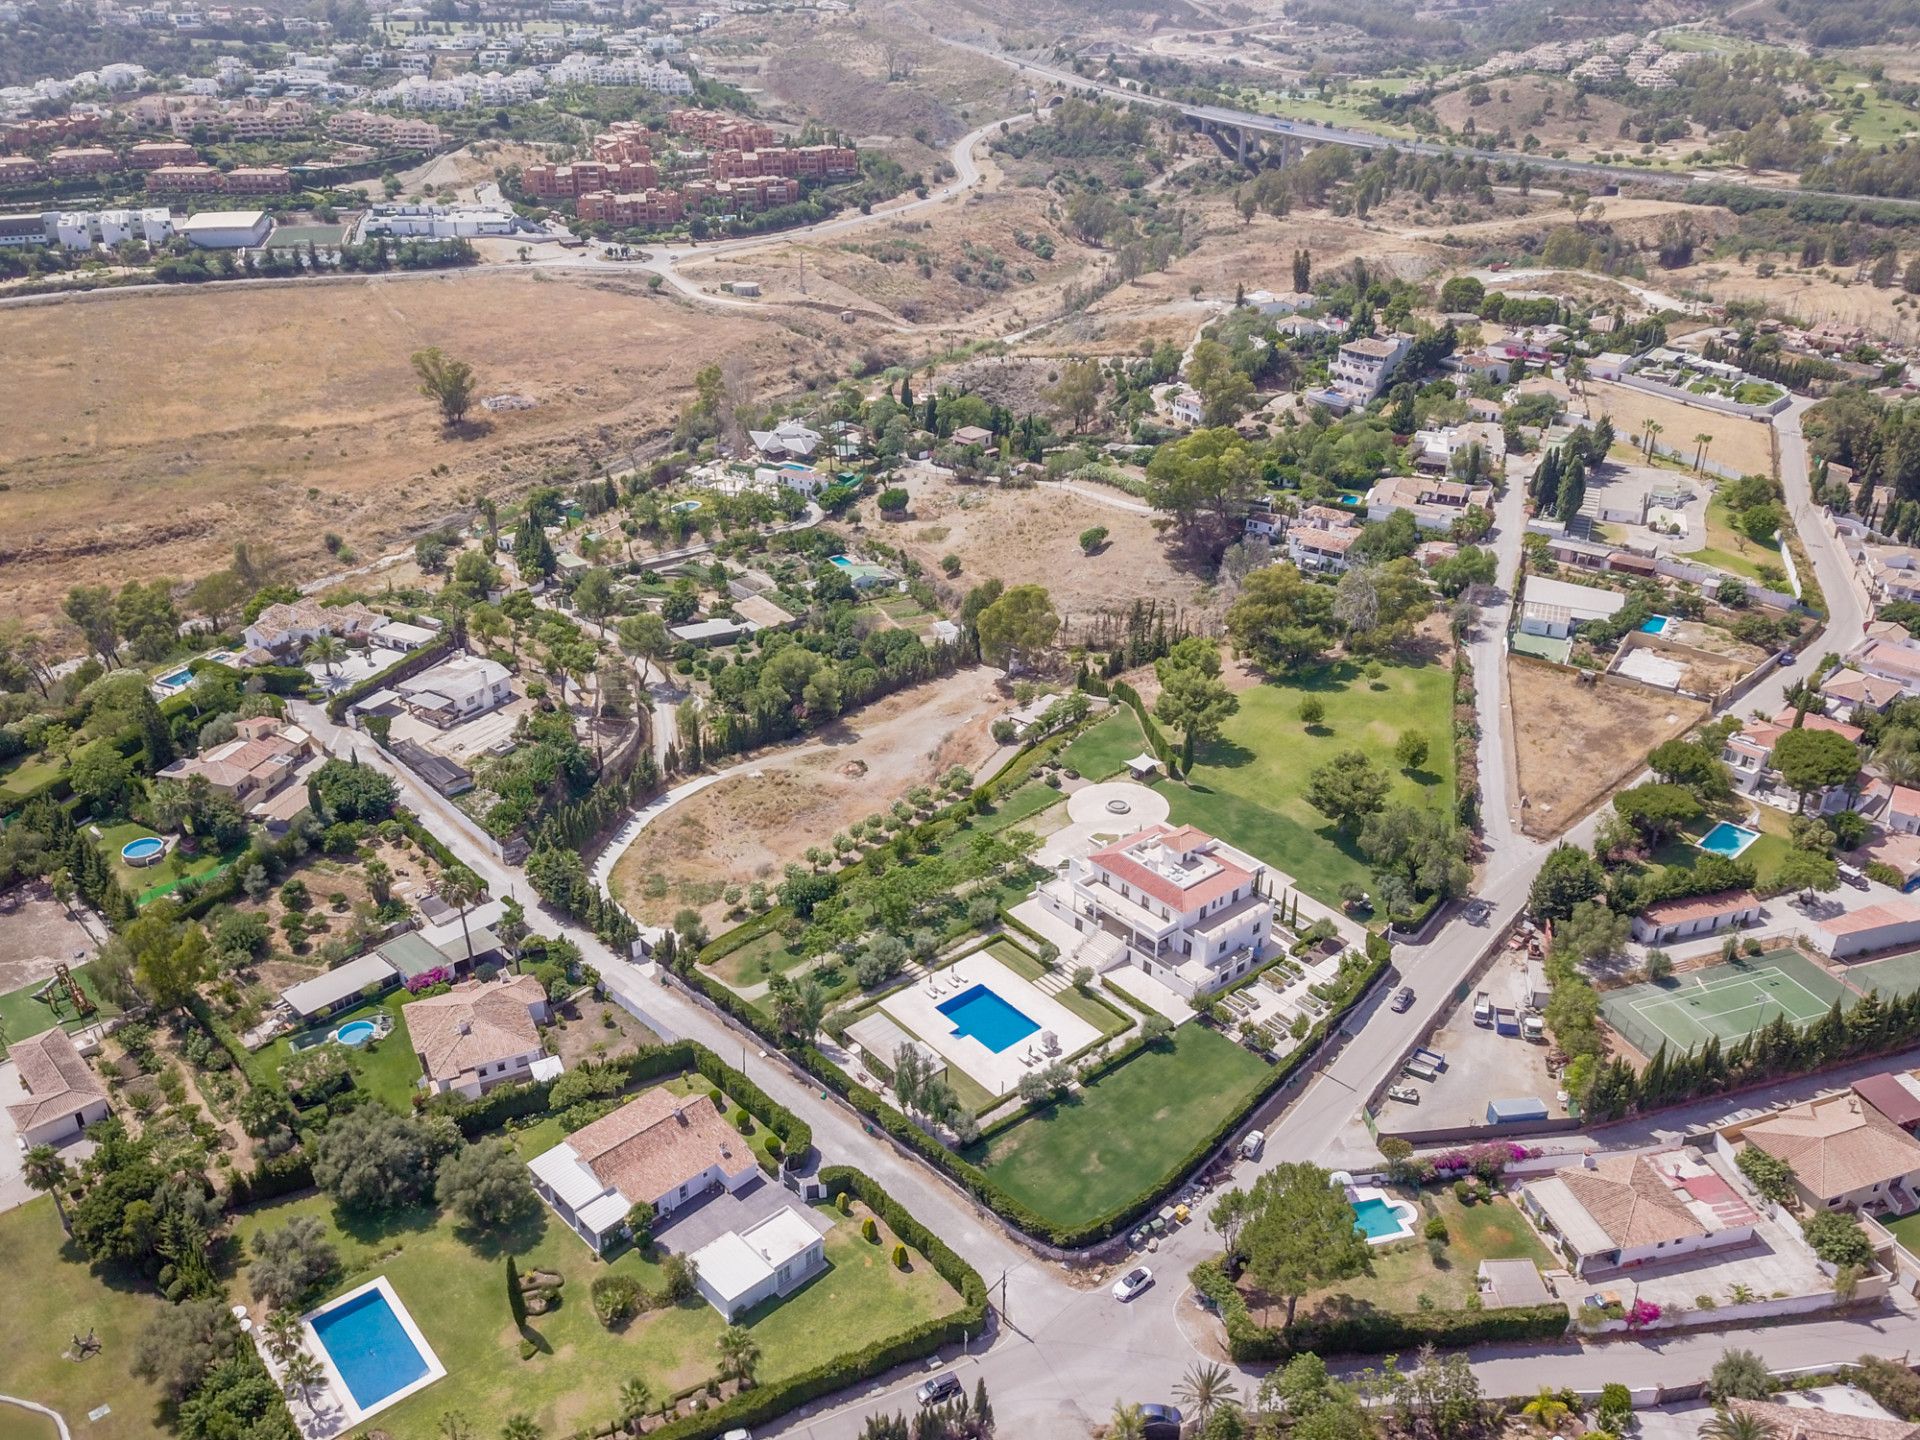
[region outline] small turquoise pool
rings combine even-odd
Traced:
[[[191,670],[184,667],[176,671],[161,677],[158,683],[163,686],[172,689],[183,688],[193,680],[193,674]]]
[[[856,569],[855,563],[845,555],[836,555],[829,558],[831,563],[842,569]]]
[[[1640,632],[1652,635],[1662,635],[1677,623],[1673,616],[1656,615],[1648,618],[1638,626]]]
[[[1709,853],[1728,858],[1735,858],[1760,837],[1758,831],[1728,822],[1719,822],[1697,842],[1698,848]]]
[[[994,1053],[1000,1053],[1039,1030],[1038,1024],[985,984],[976,984],[959,995],[939,1005],[937,1009],[953,1023],[955,1034],[973,1037]]]
[[[338,1043],[351,1047],[357,1047],[365,1044],[376,1036],[376,1025],[370,1020],[356,1020],[340,1027],[335,1033],[334,1038]]]
[[[1366,1236],[1370,1244],[1377,1244],[1406,1237],[1412,1233],[1411,1222],[1405,1213],[1410,1207],[1396,1204],[1374,1193],[1351,1201],[1355,1215],[1357,1231]]]
[[[431,1367],[381,1288],[377,1284],[311,1317],[310,1323],[315,1336],[349,1390],[353,1403],[365,1414],[428,1376]]]

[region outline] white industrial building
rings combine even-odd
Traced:
[[[273,229],[273,221],[265,211],[210,211],[191,214],[176,225],[175,230],[200,249],[234,249],[258,247],[265,244]]]
[[[393,203],[372,205],[361,224],[362,238],[383,235],[400,237],[465,238],[513,235],[523,223],[510,210],[483,205],[459,205],[447,206]]]

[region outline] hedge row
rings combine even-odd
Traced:
[[[1179,773],[1176,754],[1146,707],[1139,693],[1129,684],[1123,681],[1115,681],[1111,687],[1112,696],[1134,710],[1149,745],[1167,775],[1173,776]]]
[[[678,1419],[650,1433],[651,1440],[705,1440],[733,1429],[769,1423],[810,1401],[835,1393],[903,1364],[932,1354],[938,1347],[978,1336],[984,1328],[988,1307],[987,1287],[981,1276],[863,1172],[843,1167],[827,1167],[819,1175],[832,1197],[848,1192],[872,1209],[902,1241],[925,1256],[931,1268],[963,1295],[963,1308],[951,1316],[922,1322],[899,1335],[837,1357],[782,1381],[741,1392],[708,1410]]]
[[[233,1175],[227,1194],[228,1209],[237,1209],[313,1188],[314,1181],[309,1160],[303,1151],[296,1150],[280,1156],[259,1161],[250,1173]]]
[[[373,692],[439,661],[454,649],[454,640],[452,634],[443,634],[426,645],[404,654],[392,664],[336,694],[327,701],[328,717],[337,722],[351,705]]]
[[[1189,1272],[1196,1290],[1212,1302],[1226,1328],[1230,1356],[1236,1363],[1281,1362],[1300,1352],[1327,1355],[1403,1354],[1428,1344],[1453,1348],[1477,1344],[1556,1340],[1565,1335],[1569,1321],[1565,1306],[1556,1304],[1475,1310],[1438,1310],[1407,1313],[1370,1311],[1323,1320],[1304,1321],[1285,1331],[1255,1323],[1238,1288],[1229,1280],[1217,1261],[1206,1261]]]
[[[682,1040],[668,1044],[644,1047],[632,1055],[601,1062],[606,1070],[622,1072],[628,1086],[691,1070],[701,1074],[779,1138],[790,1163],[797,1163],[809,1154],[813,1143],[810,1125],[772,1099],[758,1085],[698,1042]],[[552,1081],[534,1081],[498,1087],[475,1100],[439,1096],[429,1107],[452,1118],[469,1140],[505,1125],[511,1120],[549,1113]]]
[[[903,1145],[943,1172],[1021,1232],[1063,1250],[1082,1248],[1125,1232],[1137,1218],[1156,1208],[1263,1103],[1312,1057],[1325,1038],[1368,993],[1390,965],[1390,947],[1376,936],[1368,937],[1368,971],[1346,1000],[1321,1017],[1299,1046],[1273,1068],[1264,1084],[1241,1106],[1197,1139],[1188,1152],[1137,1199],[1079,1226],[1061,1226],[1005,1192],[987,1171],[967,1160],[925,1132],[875,1092],[858,1084],[813,1045],[800,1045],[773,1026],[770,1018],[725,986],[695,971],[682,981],[773,1046],[785,1049],[800,1065]]]

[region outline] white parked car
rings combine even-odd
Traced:
[[[1242,1158],[1249,1161],[1258,1160],[1263,1150],[1266,1136],[1262,1130],[1254,1130],[1243,1139],[1239,1152]]]
[[[1150,1268],[1141,1265],[1128,1272],[1115,1281],[1112,1287],[1112,1293],[1115,1299],[1122,1302],[1130,1301],[1153,1284],[1153,1274]]]

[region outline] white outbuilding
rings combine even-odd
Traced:
[[[185,237],[197,247],[211,249],[254,248],[265,244],[273,229],[273,221],[265,211],[209,211],[191,214],[176,226],[176,233]]]

